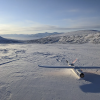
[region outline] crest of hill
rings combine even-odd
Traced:
[[[89,34],[93,34],[100,33],[100,31],[94,30],[82,30],[78,31],[66,32],[62,34],[58,34],[52,35],[50,37],[63,36],[67,36],[76,35]]]
[[[26,41],[29,43],[42,43],[40,44],[54,43],[67,44],[68,43],[72,44],[76,43],[79,44],[88,43],[92,43],[96,44],[100,43],[100,31],[92,30],[81,30],[81,31],[67,32],[68,33],[59,34],[48,36],[44,38],[34,40]]]
[[[11,43],[20,43],[22,42],[18,40],[8,39],[4,38],[0,36],[0,43],[6,43],[4,44]]]

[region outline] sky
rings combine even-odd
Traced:
[[[100,30],[100,0],[0,0],[0,34],[32,34],[48,32],[66,32],[78,30]]]

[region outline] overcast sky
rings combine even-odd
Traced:
[[[100,0],[0,0],[0,34],[32,34],[46,32],[65,32],[82,29],[83,30],[100,30]]]

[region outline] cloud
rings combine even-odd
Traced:
[[[35,32],[48,31],[57,31],[61,30],[61,31],[65,30],[78,29],[76,28],[72,28],[68,27],[70,28],[64,27],[55,26],[49,25],[44,25],[42,26],[37,26],[29,27],[21,28],[20,32],[21,31],[28,31],[26,32],[34,31],[32,32],[36,31]]]
[[[32,34],[46,32],[65,32],[73,30],[84,29],[100,29],[100,24],[99,17],[93,17],[89,18],[81,18],[77,19],[79,18],[74,19],[76,18],[72,19],[63,19],[62,22],[63,23],[65,24],[61,26],[57,25],[59,26],[55,25],[47,25],[38,23],[28,20],[24,23],[26,25],[20,24],[22,23],[12,24],[0,24],[0,34],[16,34],[14,33],[19,34]]]
[[[100,28],[100,19],[99,21],[100,18],[98,17],[86,17],[82,18],[78,18],[68,19],[63,19],[63,22],[67,24],[68,24],[67,27],[72,28],[76,29],[74,28],[78,29],[82,29],[93,28]]]
[[[73,28],[59,27],[60,26],[47,25],[43,25],[35,26],[21,27],[16,26],[12,25],[2,25],[4,26],[0,25],[1,26],[2,26],[0,29],[0,34],[16,34],[14,33],[19,34],[32,34],[37,33],[41,32],[39,33],[46,32],[55,32],[53,31],[57,32],[62,31],[62,32]]]

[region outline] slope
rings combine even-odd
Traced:
[[[93,43],[97,44],[100,43],[100,31],[88,30],[84,30],[82,31],[77,31],[65,33],[56,35],[52,35],[44,38],[34,40],[30,40],[26,42],[29,43],[39,43],[43,44],[52,43],[57,43],[64,44],[71,43],[71,44],[75,43],[79,44],[88,43]]]
[[[21,43],[23,42],[19,40],[7,39],[0,36],[0,43],[6,43],[4,44],[11,43]]]

